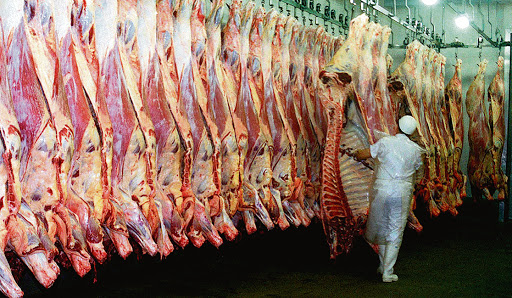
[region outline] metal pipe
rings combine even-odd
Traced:
[[[479,0],[478,8],[478,12],[480,16],[481,20],[481,26],[483,31],[485,31],[485,23],[484,19],[485,19],[484,15],[481,10],[481,0]]]
[[[469,4],[472,8],[472,20],[474,20],[474,7],[471,1],[472,0],[469,0]]]

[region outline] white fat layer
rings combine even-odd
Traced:
[[[67,33],[71,28],[71,24],[70,20],[71,18],[71,14],[72,0],[52,0],[53,6],[53,11],[57,41],[61,40]]]
[[[2,23],[4,32],[4,39],[7,40],[8,34],[12,31],[19,25],[23,18],[23,14],[24,0],[10,0],[6,1],[0,1],[0,18],[2,19]]]
[[[139,56],[142,72],[144,76],[149,66],[149,62],[152,58],[155,53],[156,49],[156,0],[139,0],[137,9],[139,13],[138,28],[138,33],[137,38],[139,50]]]
[[[100,65],[106,57],[107,53],[113,48],[116,40],[117,30],[117,7],[118,5],[117,0],[99,0],[96,2],[95,17],[96,39],[96,45],[97,55]]]

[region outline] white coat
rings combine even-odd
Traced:
[[[398,134],[394,136],[387,136],[381,139],[376,143],[370,146],[371,155],[377,162],[377,168],[370,207],[365,236],[370,243],[379,244],[379,245],[401,243],[404,229],[406,224],[412,197],[413,183],[413,175],[422,163],[421,155],[423,150],[415,143],[410,140],[405,134]]]

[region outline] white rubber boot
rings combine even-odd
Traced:
[[[385,282],[393,282],[398,280],[398,276],[395,274],[393,274],[393,268],[395,264],[397,259],[400,246],[400,244],[387,244],[386,249],[384,257],[384,261],[382,281]]]
[[[377,273],[382,275],[384,270],[384,258],[386,250],[386,245],[378,245],[379,251],[379,253],[378,254],[380,263],[377,269]]]

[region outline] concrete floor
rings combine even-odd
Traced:
[[[107,264],[97,267],[97,282],[93,284],[94,276],[90,274],[82,279],[69,270],[65,270],[54,286],[47,290],[39,286],[28,273],[19,283],[28,296],[76,297],[149,297],[184,296],[233,296],[256,297],[262,296],[351,297],[401,296],[412,297],[468,297],[485,296],[512,297],[512,223],[500,224],[496,222],[496,202],[475,202],[467,201],[456,218],[447,215],[432,220],[427,217],[421,218],[425,228],[423,233],[419,235],[407,230],[395,270],[401,280],[391,284],[382,284],[375,272],[379,260],[367,244],[360,238],[351,253],[340,257],[335,261],[330,260],[321,225],[317,222],[306,228],[291,228],[286,231],[274,231],[243,237],[234,243],[227,243],[218,250],[209,245],[199,249],[191,247],[175,252],[165,260],[160,261],[156,258],[131,256],[127,261],[114,256]]]

